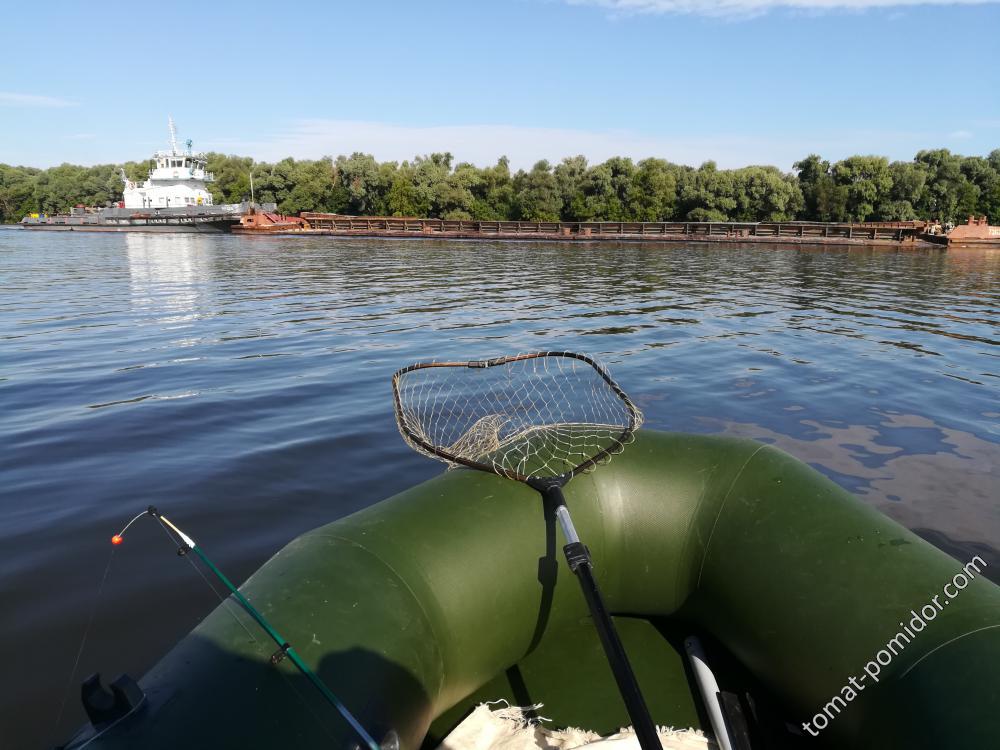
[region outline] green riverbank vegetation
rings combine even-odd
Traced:
[[[512,171],[506,158],[487,168],[455,162],[450,153],[437,153],[402,162],[380,162],[363,153],[315,160],[284,159],[275,163],[254,162],[250,158],[212,153],[207,166],[217,179],[210,186],[215,203],[233,203],[249,199],[251,171],[257,202],[274,202],[284,214],[314,211],[360,215],[378,215],[500,220],[627,221],[883,221],[933,218],[960,223],[970,214],[988,216],[992,223],[1000,224],[1000,148],[985,157],[966,157],[939,149],[919,152],[912,161],[894,161],[878,156],[854,156],[832,163],[814,154],[796,163],[791,174],[767,165],[721,170],[711,161],[693,169],[653,157],[639,161],[618,157],[592,165],[582,156],[569,157],[556,164],[541,160],[529,170]],[[16,222],[29,212],[58,213],[78,204],[98,206],[120,199],[121,184],[116,165],[80,166],[65,164],[45,170],[0,164],[0,222]],[[149,162],[129,162],[123,166],[131,179],[145,180]]]

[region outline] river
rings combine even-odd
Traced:
[[[231,577],[241,581],[292,537],[433,476],[443,467],[407,448],[393,423],[390,376],[401,365],[432,358],[477,358],[528,350],[575,349],[600,356],[656,429],[741,435],[775,443],[964,562],[978,553],[1000,572],[1000,505],[997,501],[1000,409],[1000,253],[657,245],[464,242],[0,231],[0,561],[0,658],[6,683],[0,713],[0,747],[33,749],[64,740],[82,720],[78,682],[90,672],[141,674],[218,602],[150,522],[136,524],[108,567],[111,535],[151,502],[188,530]]]

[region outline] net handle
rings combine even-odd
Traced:
[[[469,460],[453,454],[425,441],[408,428],[404,419],[398,381],[402,376],[416,370],[440,367],[486,368],[538,358],[559,357],[574,359],[584,362],[593,368],[627,407],[629,415],[629,423],[615,439],[615,445],[605,449],[589,459],[561,475],[543,480],[547,484],[564,485],[576,475],[594,466],[619,448],[624,448],[625,442],[635,432],[639,419],[639,411],[629,397],[613,379],[604,367],[589,355],[565,351],[547,351],[504,356],[476,361],[434,362],[416,363],[400,369],[393,374],[392,381],[395,417],[398,425],[407,438],[428,452],[453,463],[488,472],[533,485],[538,482],[530,477],[511,471],[500,471],[494,466]]]

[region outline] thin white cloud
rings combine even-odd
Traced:
[[[602,7],[617,14],[695,14],[716,17],[755,17],[777,9],[808,11],[861,10],[877,8],[894,8],[936,5],[979,5],[996,3],[1000,0],[564,0],[571,5],[586,5]]]
[[[0,106],[33,107],[59,108],[64,107],[75,106],[74,102],[60,98],[40,95],[9,92],[4,92],[0,91]]]
[[[466,161],[482,166],[493,164],[500,156],[508,156],[513,169],[529,168],[541,158],[557,164],[562,158],[582,153],[594,164],[615,155],[640,159],[654,156],[694,167],[710,159],[725,168],[767,163],[789,170],[794,162],[813,152],[835,160],[856,153],[886,153],[893,158],[910,158],[917,150],[935,145],[941,137],[925,133],[866,131],[812,134],[808,137],[790,137],[780,132],[766,137],[722,133],[704,136],[645,134],[627,130],[601,131],[563,128],[526,127],[498,124],[423,127],[377,122],[314,119],[297,122],[283,132],[255,140],[232,139],[207,141],[200,144],[207,150],[246,155],[259,160],[276,161],[289,156],[302,160],[357,152],[371,153],[380,161],[409,161],[416,155],[449,151],[457,162]]]
[[[954,140],[968,140],[974,137],[973,133],[967,130],[957,130],[949,133],[948,138]]]

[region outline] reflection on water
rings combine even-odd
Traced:
[[[951,541],[952,546],[966,546],[966,551],[959,557],[971,557],[973,550],[994,547],[990,555],[999,563],[995,547],[1000,539],[1000,505],[996,502],[997,483],[994,469],[998,454],[997,444],[960,430],[950,429],[922,416],[884,413],[874,426],[850,424],[824,424],[804,418],[799,421],[804,433],[799,436],[779,433],[762,425],[734,423],[719,425],[721,431],[770,443],[808,462],[857,495],[911,529],[932,529]]]
[[[474,358],[535,349],[580,349],[603,357],[645,413],[650,428],[745,435],[771,442],[804,460],[959,559],[982,553],[999,573],[1000,511],[996,502],[999,254],[656,246],[253,238],[195,235],[70,235],[0,232],[0,409],[5,450],[0,455],[0,539],[6,552],[0,586],[0,661],[22,680],[16,699],[0,707],[0,737],[32,747],[55,743],[81,715],[75,706],[58,730],[51,726],[105,565],[110,534],[150,501],[162,507],[200,539],[232,577],[242,579],[293,536],[433,476],[440,468],[410,451],[398,436],[392,415],[388,377],[401,364],[429,358]],[[142,672],[212,607],[214,599],[151,530],[139,525],[113,567],[78,671]]]
[[[139,310],[144,309],[160,310],[175,315],[162,322],[177,322],[193,316],[198,306],[199,294],[208,278],[211,269],[205,261],[206,255],[198,252],[207,245],[201,235],[189,234],[125,233],[124,238],[127,254],[133,306]]]

